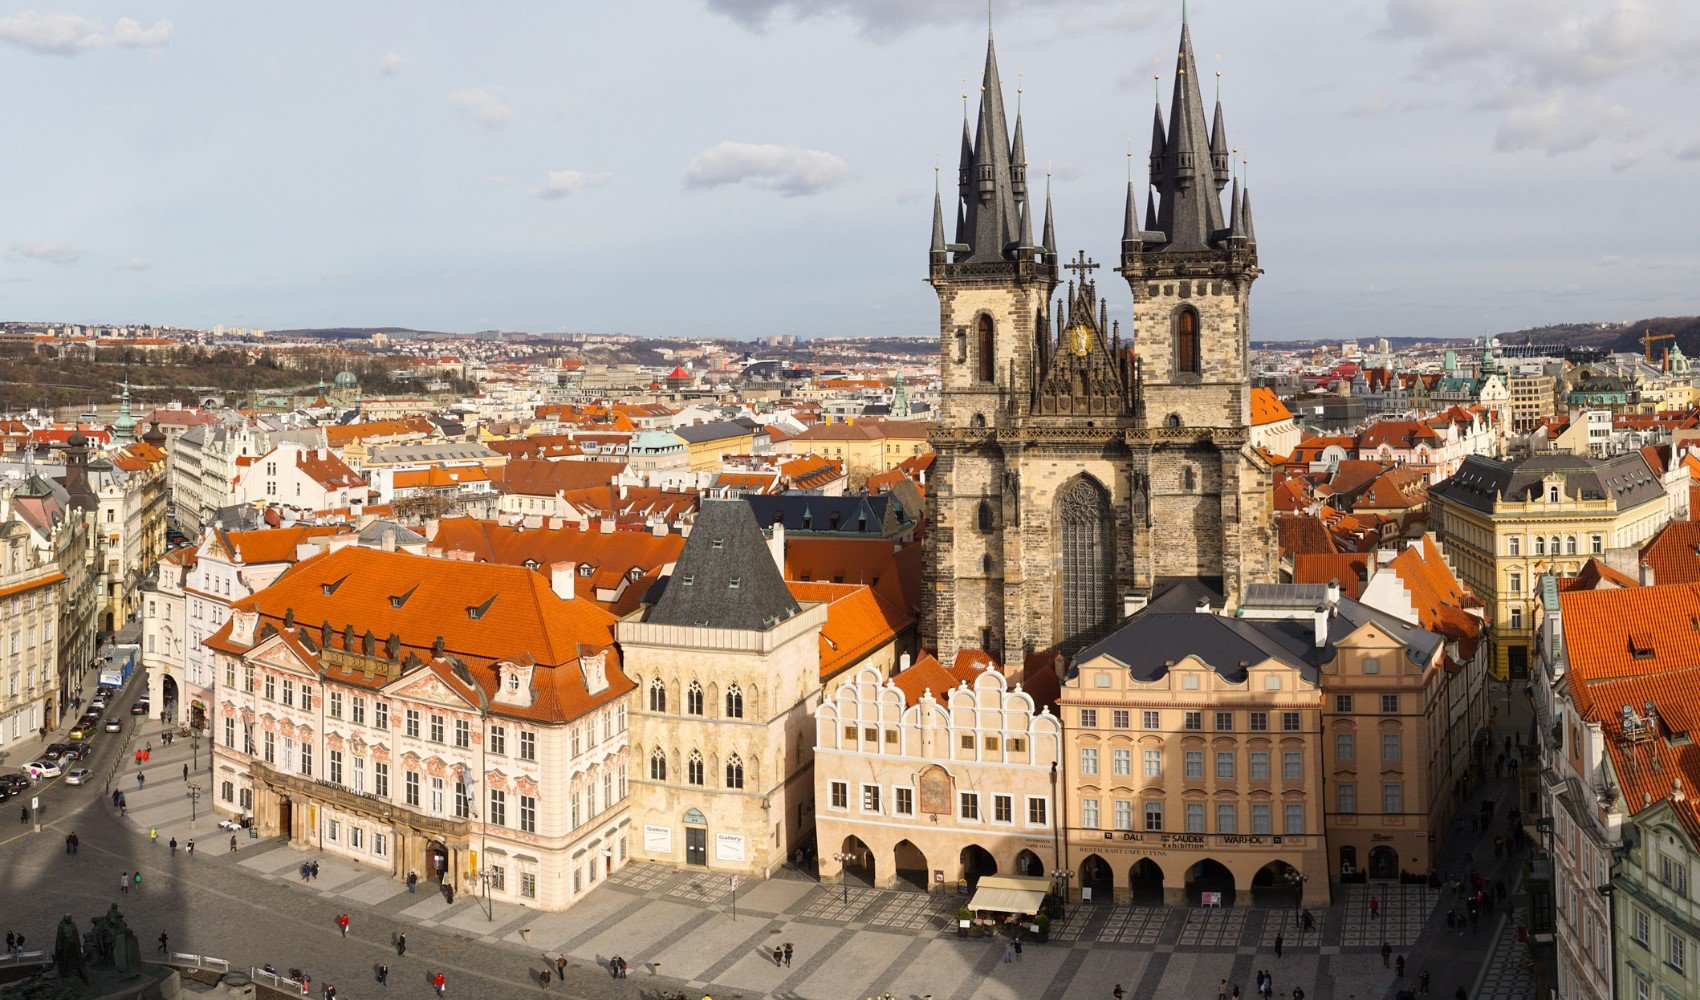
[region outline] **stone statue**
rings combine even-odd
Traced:
[[[74,977],[86,984],[89,980],[84,964],[84,953],[80,934],[72,917],[67,913],[58,925],[56,933],[53,963],[54,971],[61,980],[69,980]]]

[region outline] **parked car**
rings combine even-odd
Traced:
[[[71,770],[65,774],[65,780],[68,785],[80,785],[93,780],[93,772],[87,768],[79,767]]]
[[[0,775],[0,786],[12,794],[29,787],[31,782],[29,777],[21,773],[13,773],[11,774]]]
[[[100,685],[97,689],[97,693],[96,697],[99,699],[109,699],[117,690],[115,686],[111,685]]]
[[[116,716],[105,720],[103,726],[104,730],[109,733],[114,733],[121,732],[122,728],[122,718]]]
[[[77,760],[82,760],[87,758],[92,750],[92,739],[85,738],[70,745],[71,752]]]
[[[54,778],[61,776],[63,772],[62,767],[56,762],[44,760],[37,760],[24,765],[22,770],[33,778],[37,779]]]
[[[62,760],[68,753],[70,749],[70,744],[61,742],[52,744],[45,749],[40,755],[41,759],[54,762]]]
[[[85,720],[79,722],[76,726],[71,729],[68,734],[72,740],[83,740],[87,738],[97,731],[97,721],[91,721]]]
[[[101,696],[96,698],[89,704],[88,711],[92,713],[104,713],[110,704],[105,696]]]
[[[141,698],[130,707],[130,714],[135,715],[147,715],[150,710],[150,704],[146,698]]]

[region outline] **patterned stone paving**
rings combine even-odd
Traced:
[[[716,904],[730,895],[732,888],[730,876],[721,874],[691,874],[682,883],[668,889],[665,894],[672,898],[711,905]]]
[[[1477,1000],[1524,1000],[1534,995],[1534,984],[1531,971],[1523,966],[1523,947],[1517,942],[1514,921],[1506,919],[1502,924],[1473,996]]]
[[[1339,887],[1336,903],[1343,920],[1338,932],[1338,943],[1347,946],[1378,946],[1384,940],[1396,947],[1407,947],[1416,941],[1440,897],[1439,892],[1422,885],[1377,885],[1373,886],[1355,885]],[[1371,919],[1368,904],[1372,892],[1380,901],[1379,918]]]
[[[612,885],[624,886],[643,892],[653,891],[680,873],[677,870],[646,862],[633,862],[608,877],[607,882]]]
[[[918,893],[895,893],[887,904],[876,912],[868,921],[869,925],[879,927],[920,931],[935,931],[951,927],[951,915],[957,907],[954,897],[933,897]]]
[[[1186,910],[1186,922],[1179,933],[1178,944],[1183,946],[1228,947],[1237,947],[1244,933],[1248,910],[1243,909],[1194,908]]]
[[[1169,911],[1163,908],[1118,906],[1110,914],[1107,921],[1099,930],[1096,936],[1098,942],[1153,945],[1158,942],[1166,922]]]
[[[848,895],[849,904],[845,904],[845,894],[842,887],[824,886],[797,916],[832,921],[851,921],[858,917],[862,911],[876,901],[886,897],[884,893],[868,888],[850,888]]]

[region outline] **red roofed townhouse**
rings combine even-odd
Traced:
[[[314,448],[287,442],[256,458],[239,473],[232,494],[235,503],[274,504],[309,511],[331,510],[364,504],[369,494],[367,482],[329,448]]]
[[[621,669],[609,613],[572,595],[570,580],[551,580],[528,569],[349,546],[306,559],[259,594],[236,602],[230,619],[206,641],[222,683],[215,713],[214,804],[220,813],[249,820],[265,835],[371,866],[402,882],[411,875],[465,893],[486,885],[494,900],[546,910],[565,910],[621,866],[628,858],[626,739],[628,681]]]

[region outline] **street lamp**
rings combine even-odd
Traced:
[[[191,728],[190,739],[192,751],[192,769],[198,768],[198,746],[200,739],[200,730]]]
[[[1302,935],[1302,902],[1304,887],[1309,877],[1293,869],[1289,877],[1295,892],[1295,926],[1299,928]]]
[[[841,864],[841,880],[843,887],[843,901],[846,908],[849,904],[848,887],[848,867],[859,859],[856,854],[846,853],[839,853],[834,855],[835,860]]]
[[[192,824],[197,818],[197,808],[198,800],[202,793],[202,785],[198,782],[189,782],[187,794],[191,801],[192,809],[192,814],[191,818]]]
[[[1059,916],[1066,916],[1066,904],[1068,897],[1068,884],[1075,874],[1072,870],[1057,868],[1050,873],[1053,880],[1062,884],[1062,889],[1060,897]]]

